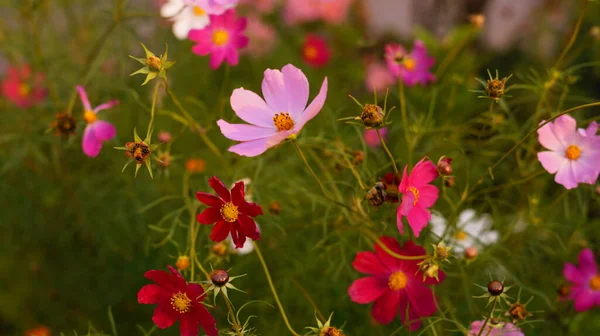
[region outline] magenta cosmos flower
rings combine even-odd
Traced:
[[[231,140],[243,142],[229,148],[230,151],[239,155],[252,157],[257,156],[288,138],[295,138],[305,124],[319,113],[324,104],[327,94],[327,77],[323,82],[320,91],[313,101],[307,106],[309,94],[309,84],[307,78],[301,70],[288,63],[281,71],[269,69],[265,70],[262,85],[262,90],[265,100],[253,92],[240,88],[233,91],[230,101],[232,108],[238,117],[250,124],[231,124],[223,120],[217,121],[223,135]]]
[[[364,304],[375,302],[371,311],[373,318],[378,322],[384,324],[391,323],[396,316],[412,331],[418,329],[421,325],[420,318],[433,315],[437,310],[435,302],[436,298],[432,291],[427,285],[433,285],[441,283],[445,277],[445,273],[440,271],[438,276],[439,280],[427,277],[423,282],[423,275],[419,270],[418,264],[421,260],[403,260],[395,258],[387,253],[376,243],[375,252],[359,252],[352,264],[356,270],[369,276],[354,281],[348,290],[349,297],[356,303]],[[402,246],[393,238],[384,236],[379,239],[392,251],[402,255],[413,256],[426,254],[425,249],[409,241]]]
[[[217,336],[218,332],[215,320],[202,303],[206,295],[201,285],[195,284],[188,284],[182,276],[173,267],[168,266],[170,273],[160,270],[149,270],[143,276],[155,282],[155,284],[149,284],[142,287],[138,293],[138,302],[141,304],[157,304],[152,319],[158,328],[163,329],[168,328],[178,321],[180,322],[180,336],[198,336],[199,324],[208,336]]]
[[[578,259],[579,263],[578,267],[570,263],[566,263],[563,270],[563,275],[571,284],[571,290],[567,298],[574,301],[575,310],[579,312],[588,310],[596,306],[600,307],[600,277],[594,255],[591,249],[587,248],[580,252]]]
[[[433,185],[428,184],[437,178],[438,174],[437,167],[429,160],[424,158],[417,163],[409,176],[407,173],[407,165],[404,169],[402,179],[399,186],[399,192],[403,195],[402,200],[397,212],[397,227],[401,234],[404,234],[402,221],[402,217],[405,216],[416,237],[418,237],[420,232],[427,224],[431,218],[431,214],[427,209],[434,205],[438,198],[439,194],[438,188]]]
[[[414,44],[413,50],[408,54],[402,46],[395,44],[389,44],[385,46],[385,57],[388,69],[393,76],[402,80],[405,85],[412,86],[419,84],[424,86],[431,82],[435,81],[435,77],[429,70],[435,63],[435,58],[429,56],[423,42],[417,39]]]
[[[209,64],[212,69],[216,69],[225,61],[232,66],[236,66],[239,61],[239,55],[238,50],[247,46],[249,42],[248,38],[242,34],[248,21],[244,18],[236,18],[236,14],[234,10],[228,10],[220,16],[210,15],[210,25],[203,29],[193,29],[188,33],[188,38],[197,43],[192,49],[193,53],[202,56],[211,55]]]
[[[117,100],[112,100],[106,103],[99,105],[95,108],[92,108],[85,90],[82,86],[77,86],[77,90],[79,93],[82,103],[84,107],[83,118],[87,124],[83,135],[82,148],[84,153],[89,157],[96,157],[100,152],[104,141],[110,140],[116,136],[116,130],[113,125],[106,121],[97,119],[97,113],[103,110],[113,107],[119,103]]]
[[[496,325],[487,324],[483,332],[481,335],[490,336],[525,336],[518,327],[511,323],[500,322]],[[480,333],[484,323],[485,323],[485,320],[472,322],[470,330],[468,336],[477,336],[481,334]]]
[[[7,70],[7,75],[2,82],[2,92],[5,97],[12,102],[19,108],[28,108],[37,104],[44,100],[47,95],[47,91],[44,86],[45,76],[41,73],[33,73],[30,66],[27,63],[19,67],[9,67]]]
[[[600,137],[595,135],[598,128],[596,123],[590,124],[587,130],[577,130],[575,119],[568,115],[564,115],[538,129],[538,140],[548,151],[538,152],[538,158],[543,167],[551,174],[556,173],[555,181],[568,189],[576,188],[579,183],[595,184],[600,172],[600,167],[597,162],[600,162]]]

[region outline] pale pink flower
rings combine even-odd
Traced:
[[[383,93],[389,88],[395,85],[395,79],[384,64],[380,62],[370,62],[367,66],[366,71],[365,84],[368,91],[371,92],[375,91],[379,93]]]
[[[213,15],[219,15],[230,9],[235,8],[240,1],[241,0],[183,0],[186,5],[191,6],[196,6],[201,9],[208,14]]]
[[[230,99],[232,108],[238,117],[250,124],[231,124],[221,119],[217,122],[224,136],[235,141],[242,142],[228,149],[239,155],[252,157],[257,156],[288,138],[295,138],[300,132],[305,124],[319,113],[324,104],[327,94],[327,77],[323,82],[320,91],[313,101],[307,106],[309,95],[309,84],[307,78],[301,70],[288,63],[281,71],[269,69],[265,70],[262,85],[264,100],[256,93],[240,88],[234,90]]]
[[[364,140],[367,145],[371,147],[381,147],[382,145],[377,133],[377,131],[373,129],[366,129],[364,132]],[[379,129],[381,135],[384,140],[385,141],[387,137],[388,131],[387,127],[382,127],[384,128]]]
[[[486,321],[484,320],[472,322],[470,330],[467,336],[475,336],[479,335],[492,336],[525,336],[521,329],[511,323],[507,323],[501,322],[495,325],[490,324],[492,323],[487,323],[483,332],[481,334],[481,330]]]
[[[104,142],[110,140],[116,136],[116,130],[113,125],[106,121],[97,119],[97,113],[103,110],[111,108],[120,103],[116,100],[112,100],[106,103],[99,105],[95,108],[92,108],[85,90],[82,86],[77,86],[77,90],[79,94],[84,107],[83,118],[87,124],[83,135],[82,148],[84,153],[89,157],[96,157],[100,151]]]
[[[543,167],[551,174],[556,174],[555,181],[568,189],[576,188],[579,183],[594,184],[600,173],[600,168],[597,163],[600,162],[600,137],[595,135],[598,128],[597,123],[591,123],[587,130],[577,130],[576,125],[576,120],[568,115],[564,115],[551,122],[546,124],[537,131],[540,144],[550,151],[538,152],[538,158]]]
[[[284,10],[284,19],[286,23],[291,25],[318,20],[322,20],[334,24],[340,24],[344,22],[348,14],[350,6],[354,0],[287,0]]]
[[[28,108],[40,103],[44,100],[47,95],[47,90],[44,85],[45,77],[43,73],[33,73],[28,63],[20,66],[12,66],[7,69],[7,75],[2,81],[2,94],[19,108]]]
[[[265,23],[259,18],[255,16],[246,17],[248,22],[246,30],[246,34],[249,39],[248,47],[243,51],[254,57],[261,57],[271,53],[277,41],[276,31],[273,27]]]

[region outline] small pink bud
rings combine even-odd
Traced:
[[[469,247],[464,250],[464,257],[469,260],[475,259],[478,256],[478,252],[477,248],[473,247]]]
[[[170,142],[172,138],[171,133],[164,131],[162,131],[158,134],[158,138],[160,142],[165,143]]]

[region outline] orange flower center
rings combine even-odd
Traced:
[[[400,290],[406,287],[408,280],[408,279],[405,273],[401,271],[397,271],[393,273],[392,273],[389,278],[388,283],[389,288],[395,291]]]
[[[467,235],[464,231],[460,230],[457,233],[456,231],[455,238],[460,241],[467,239]]]
[[[293,120],[288,113],[281,112],[281,113],[276,114],[273,118],[274,125],[276,126],[278,131],[284,131],[291,130],[294,126],[294,122]]]
[[[238,219],[239,211],[238,212],[238,207],[233,204],[234,203],[228,202],[230,203],[226,203],[221,207],[220,212],[224,220],[228,222],[234,222]]]
[[[417,204],[420,196],[419,190],[418,189],[414,187],[410,187],[409,190],[413,195],[414,197],[413,206]]]
[[[215,45],[220,46],[224,45],[225,44],[229,41],[229,34],[226,30],[218,29],[213,33],[212,40]]]
[[[574,145],[570,145],[567,149],[565,154],[568,159],[572,160],[576,160],[580,157],[581,153],[581,151],[579,147]]]
[[[18,92],[20,96],[24,97],[28,96],[31,91],[31,88],[28,84],[24,83],[23,83],[19,85],[19,87]]]
[[[590,288],[595,291],[596,291],[600,290],[600,275],[595,275],[590,279],[589,284]]]
[[[318,55],[318,49],[312,46],[307,46],[306,48],[305,46],[304,55],[306,59],[312,60],[316,59]]]
[[[198,6],[193,6],[192,9],[193,14],[196,16],[205,16],[206,14],[206,13],[203,9]]]
[[[86,123],[89,124],[94,123],[97,119],[96,113],[93,113],[95,112],[89,110],[85,110],[84,113],[83,117]]]
[[[409,71],[414,69],[416,65],[416,64],[415,60],[409,57],[405,56],[403,60],[403,64],[406,69],[409,70]]]
[[[189,311],[190,311],[192,302],[185,293],[178,292],[171,297],[171,304],[174,310],[180,313],[185,313]]]

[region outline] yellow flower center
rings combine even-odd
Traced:
[[[193,14],[196,16],[205,16],[206,14],[206,13],[203,9],[198,6],[193,6],[192,9]]]
[[[460,230],[457,233],[456,231],[455,238],[460,241],[467,239],[467,235],[464,231]]]
[[[239,210],[238,212],[238,207],[233,204],[231,202],[227,203],[226,203],[221,207],[220,212],[225,221],[230,222],[235,222],[238,218]]]
[[[596,291],[600,290],[600,275],[595,275],[590,279],[589,284],[590,288],[595,291]]]
[[[567,149],[565,154],[568,159],[572,160],[576,160],[580,157],[581,153],[581,151],[579,147],[574,145],[570,145]]]
[[[213,43],[218,46],[221,46],[227,43],[229,39],[229,34],[226,30],[219,29],[214,32],[212,38]]]
[[[273,118],[274,125],[275,125],[278,131],[284,131],[291,130],[294,126],[294,122],[293,120],[288,113],[281,112],[281,113],[276,114]]]
[[[84,119],[86,123],[90,124],[95,122],[97,119],[96,113],[93,113],[95,112],[89,110],[85,110],[83,116]]]
[[[318,55],[318,51],[315,47],[311,46],[309,46],[305,48],[304,53],[305,58],[309,59],[310,60],[316,59]]]
[[[180,313],[185,313],[189,311],[190,311],[192,301],[188,298],[187,294],[179,292],[178,292],[171,297],[171,304],[174,310]]]
[[[397,271],[393,273],[392,273],[389,278],[388,283],[389,288],[395,291],[400,290],[406,287],[408,280],[408,279],[405,273],[401,271]]]
[[[30,95],[29,94],[31,90],[30,86],[27,84],[23,83],[21,84],[20,84],[18,92],[20,96],[24,97],[28,95]]]
[[[416,65],[416,64],[415,60],[406,56],[405,56],[403,60],[403,64],[406,69],[409,70],[409,71],[414,69]]]
[[[414,187],[410,187],[409,190],[413,195],[414,197],[413,206],[417,204],[420,196],[420,194],[418,189]]]

